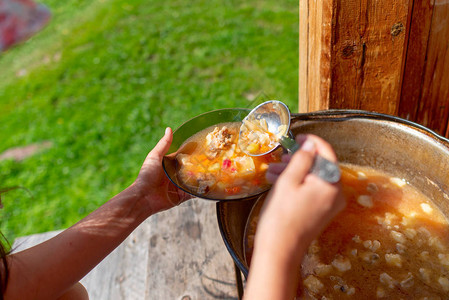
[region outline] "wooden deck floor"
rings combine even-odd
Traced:
[[[151,299],[178,299],[182,300],[211,299],[239,299],[235,283],[235,274],[233,261],[226,249],[218,229],[214,202],[198,199],[193,199],[175,208],[151,217],[139,226],[122,244],[87,275],[81,281],[87,289],[92,300]],[[25,249],[52,237],[61,231],[57,231],[17,238],[13,245],[15,252]]]

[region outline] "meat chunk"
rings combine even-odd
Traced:
[[[197,179],[198,185],[197,193],[200,194],[204,195],[208,193],[210,191],[210,187],[215,184],[215,178],[209,174],[205,173],[199,173],[196,179]]]
[[[215,158],[220,151],[229,149],[232,145],[233,135],[231,131],[225,126],[220,129],[216,126],[213,131],[206,136],[207,144],[210,145],[206,155],[211,158]]]

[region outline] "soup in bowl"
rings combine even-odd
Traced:
[[[272,186],[265,180],[265,174],[269,163],[279,162],[283,152],[281,148],[262,156],[251,156],[243,152],[238,145],[239,131],[244,117],[250,112],[246,109],[223,109],[202,114],[188,121],[175,130],[173,136],[173,142],[168,154],[163,158],[163,166],[167,175],[173,183],[183,190],[197,197],[214,200],[241,200],[256,197],[268,190]]]

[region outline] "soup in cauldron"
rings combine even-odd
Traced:
[[[186,140],[180,148],[182,148],[186,145],[195,145],[192,150],[187,153],[180,153],[175,156],[178,163],[177,171],[177,175],[182,184],[189,190],[197,194],[219,199],[230,199],[253,195],[260,193],[268,189],[270,185],[265,178],[265,174],[269,163],[281,161],[282,149],[278,149],[271,153],[261,156],[253,157],[246,154],[237,146],[241,122],[230,122],[215,125],[207,128],[199,132]]]
[[[361,299],[447,299],[449,292],[449,224],[437,207],[423,195],[405,182],[374,170],[350,165],[342,165],[342,180],[343,192],[347,200],[347,208],[337,216],[324,232],[311,244],[301,266],[302,284],[302,299],[344,299],[348,298]],[[254,236],[261,206],[264,201],[259,201],[251,212],[246,231],[245,242],[246,260],[250,264]]]

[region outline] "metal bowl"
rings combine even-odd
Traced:
[[[241,122],[246,115],[250,112],[250,109],[242,108],[231,108],[229,109],[220,109],[204,113],[193,118],[185,122],[174,131],[172,144],[168,151],[168,155],[164,156],[162,164],[165,172],[168,177],[177,187],[194,196],[204,199],[219,201],[235,201],[250,200],[256,198],[265,192],[269,187],[267,189],[256,194],[239,197],[234,197],[231,199],[226,199],[214,198],[198,194],[182,184],[177,175],[177,162],[174,158],[176,153],[184,142],[190,137],[200,131],[216,124],[228,122]]]
[[[381,114],[362,111],[344,110],[330,110],[326,111],[304,114],[292,114],[291,129],[294,135],[301,133],[309,133],[317,135],[328,141],[333,147],[336,152],[340,162],[370,167],[404,179],[430,199],[449,218],[449,141],[430,130],[420,125],[397,117]],[[248,265],[245,259],[244,239],[248,218],[252,208],[257,199],[251,201],[227,203],[217,203],[217,217],[220,230],[225,244],[233,259],[244,275],[248,275]]]

